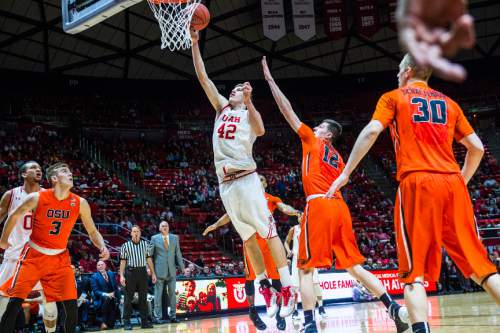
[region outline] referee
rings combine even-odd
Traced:
[[[131,240],[122,245],[120,253],[120,284],[125,287],[124,307],[123,318],[125,330],[132,330],[130,319],[132,311],[132,302],[135,292],[138,292],[139,303],[139,307],[141,318],[141,328],[152,328],[153,326],[148,320],[147,292],[148,288],[148,276],[146,266],[148,264],[152,277],[152,282],[156,284],[156,276],[153,263],[151,256],[152,252],[152,247],[149,242],[141,239],[141,231],[139,226],[134,225],[131,230]]]

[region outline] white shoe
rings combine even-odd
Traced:
[[[278,295],[276,291],[272,288],[271,287],[265,288],[260,287],[259,291],[262,295],[264,298],[266,305],[266,310],[268,317],[273,318],[274,318],[279,308],[277,302]]]
[[[296,303],[296,297],[297,291],[295,287],[287,286],[289,287],[283,287],[282,286],[280,295],[281,297],[281,304],[280,315],[283,319],[284,318],[290,315],[294,312]]]

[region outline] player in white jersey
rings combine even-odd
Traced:
[[[5,192],[0,201],[0,223],[3,223],[5,217],[17,208],[29,194],[42,190],[40,184],[42,177],[42,171],[40,165],[34,161],[28,161],[20,167],[20,175],[23,179],[23,185],[12,189]],[[18,220],[8,240],[9,248],[5,250],[3,261],[0,267],[0,285],[3,285],[14,273],[20,255],[31,234],[32,226],[32,213],[24,215],[21,219]],[[56,327],[57,311],[57,307],[55,303],[44,303],[44,313],[43,317],[47,332],[54,332]],[[0,293],[0,320],[5,310],[9,299]],[[39,281],[33,290],[42,292],[42,287]]]
[[[285,249],[287,253],[287,257],[292,258],[291,267],[292,285],[297,288],[300,288],[300,283],[299,270],[297,264],[299,248],[299,238],[301,230],[300,223],[296,225],[291,227],[288,233],[284,243]],[[323,306],[322,293],[322,289],[320,285],[318,270],[315,268],[313,272],[313,284],[315,295],[316,293],[318,310],[320,315],[320,323],[325,325],[327,316]],[[292,321],[295,327],[300,326],[300,318],[296,307],[292,315]],[[290,245],[291,241],[294,244],[291,250]],[[299,222],[301,218],[300,216]]]
[[[216,87],[207,75],[198,44],[198,31],[191,31],[192,47],[192,53],[195,70],[200,83],[216,112],[213,137],[213,146],[216,171],[219,181],[219,191],[225,208],[236,230],[242,239],[251,263],[256,273],[256,280],[261,286],[260,291],[263,295],[266,302],[268,316],[274,317],[278,310],[277,299],[281,295],[282,305],[279,311],[282,318],[292,314],[295,303],[295,289],[291,285],[291,279],[287,264],[284,247],[278,236],[274,219],[268,208],[263,189],[256,171],[256,165],[252,153],[253,144],[258,136],[262,136],[265,132],[261,116],[251,101],[252,86],[247,82],[235,86],[228,99],[220,95]],[[266,277],[265,264],[256,237],[256,233],[266,239],[279,273],[282,286],[280,295],[274,290]]]

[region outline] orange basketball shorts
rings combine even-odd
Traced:
[[[479,239],[471,202],[467,189],[461,174],[440,174],[424,172],[413,172],[401,180],[397,195],[395,205],[394,217],[399,265],[399,274],[402,281],[406,283],[414,282],[415,278],[422,276],[431,281],[438,281],[440,273],[443,246],[451,258],[466,277],[475,274],[480,278],[496,272],[496,268],[489,260],[483,245]]]
[[[12,297],[26,299],[29,294],[38,281],[40,281],[46,298],[47,302],[53,302],[77,299],[77,291],[74,273],[71,267],[70,257],[67,251],[57,255],[45,255],[32,248],[27,244],[23,250],[17,264],[16,269],[12,277],[3,284],[0,288],[8,297]]]
[[[256,238],[264,260],[266,272],[269,279],[278,280],[280,279],[280,277],[276,266],[270,250],[265,239],[260,236],[256,233]],[[244,251],[244,256],[246,271],[246,280],[252,281],[256,279],[256,274],[253,268],[249,258],[247,254],[245,249]]]
[[[301,222],[301,233],[299,237],[298,269],[325,268],[331,268],[334,255],[336,258],[336,269],[345,269],[355,265],[364,263],[365,259],[359,251],[356,241],[352,226],[352,219],[348,208],[343,199],[334,198],[330,199],[320,197],[310,200],[307,204]]]

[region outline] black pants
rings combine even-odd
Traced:
[[[126,284],[125,288],[124,309],[123,317],[124,321],[129,321],[132,313],[132,301],[134,297],[134,293],[138,291],[138,300],[139,308],[141,319],[142,324],[147,323],[148,311],[147,300],[148,278],[146,267],[135,268],[131,268],[127,267],[125,274]]]
[[[102,322],[104,322],[108,327],[109,328],[114,328],[116,320],[116,299],[114,298],[107,297],[103,297],[102,305],[100,310],[102,315]]]

